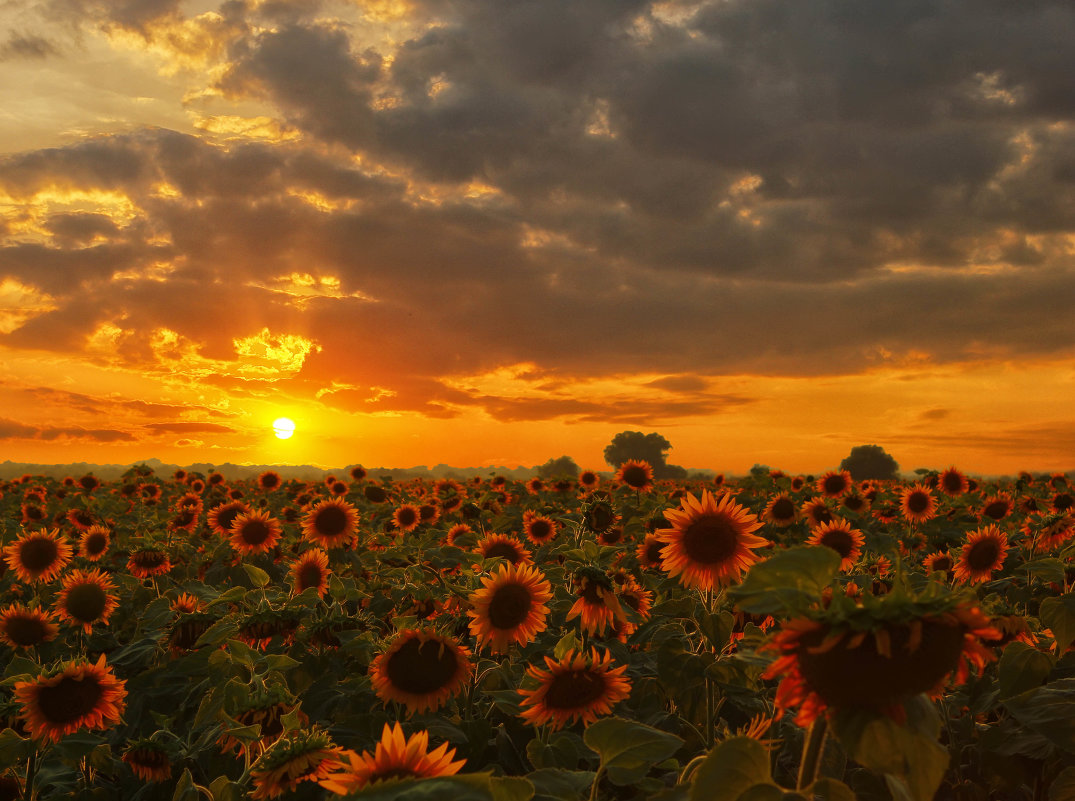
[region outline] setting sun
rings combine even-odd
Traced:
[[[296,429],[296,425],[293,420],[285,417],[274,419],[272,426],[275,436],[280,439],[287,439],[292,437]]]

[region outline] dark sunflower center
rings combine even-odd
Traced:
[[[87,526],[92,524],[93,520],[91,516],[86,513],[82,511],[75,511],[74,517],[77,523]]]
[[[423,504],[419,509],[419,516],[421,520],[426,521],[432,520],[437,514],[437,510],[435,506],[427,504]]]
[[[503,558],[513,563],[517,563],[521,557],[516,547],[511,542],[496,542],[486,548],[483,553],[484,558],[491,558],[498,557]]]
[[[133,555],[132,559],[137,566],[143,569],[150,570],[158,568],[164,565],[167,561],[167,557],[164,553],[157,551],[142,551]]]
[[[832,515],[829,509],[821,503],[811,508],[810,517],[818,524],[828,523],[832,521]]]
[[[348,517],[345,510],[335,505],[329,505],[318,510],[314,522],[316,530],[324,536],[331,537],[342,535],[348,527]]]
[[[588,581],[581,592],[581,596],[589,605],[599,605],[604,606],[605,604],[603,593],[611,592],[610,588],[603,588],[597,581]]]
[[[401,508],[397,513],[397,520],[400,527],[408,527],[414,524],[417,520],[416,510],[409,508]]]
[[[913,513],[918,514],[925,512],[929,506],[929,496],[923,492],[913,492],[908,495],[906,503],[908,510]]]
[[[270,489],[274,488],[279,484],[279,479],[274,475],[266,475],[261,477],[261,485],[263,488]]]
[[[552,532],[551,526],[547,520],[540,519],[532,522],[530,528],[530,535],[535,539],[541,540],[550,536]]]
[[[28,505],[24,510],[24,514],[27,519],[37,521],[43,519],[44,515],[43,510],[36,506],[32,505]]]
[[[949,473],[943,477],[942,486],[947,490],[951,492],[959,492],[962,488],[962,479],[961,475]]]
[[[685,530],[682,538],[684,550],[691,561],[703,564],[719,564],[725,562],[735,554],[738,542],[738,530],[727,516],[723,515],[706,514],[693,521]]]
[[[46,721],[55,725],[65,724],[78,720],[94,710],[97,703],[103,696],[103,689],[93,677],[76,678],[65,675],[55,686],[44,686],[39,689],[37,701],[42,714]]]
[[[106,535],[98,531],[87,536],[84,542],[84,549],[86,554],[93,556],[104,552],[107,547],[108,539]]]
[[[107,595],[101,587],[95,583],[76,584],[69,589],[63,605],[68,615],[82,622],[92,622],[100,618],[106,606],[107,600]]]
[[[225,531],[230,529],[233,522],[243,511],[240,507],[223,509],[217,516],[218,526]]]
[[[992,538],[985,538],[974,543],[967,554],[967,563],[972,570],[979,571],[990,569],[995,565],[1000,553],[1000,544]]]
[[[459,669],[458,659],[454,651],[442,642],[433,639],[422,642],[415,638],[407,641],[387,660],[386,675],[394,687],[402,691],[419,695],[433,692],[447,685],[456,675]]]
[[[383,503],[387,498],[387,493],[380,487],[369,485],[364,488],[364,494],[367,499],[368,500],[375,503]]]
[[[952,569],[953,565],[951,557],[947,556],[942,556],[935,559],[932,564],[932,571],[947,571]]]
[[[859,496],[853,495],[846,497],[843,503],[844,507],[854,511],[858,511],[863,507],[865,503],[864,499]]]
[[[92,490],[98,486],[98,481],[94,478],[90,476],[85,476],[79,480],[80,485],[87,490]]]
[[[43,623],[35,616],[21,615],[16,615],[8,618],[4,623],[4,632],[8,639],[21,646],[31,646],[43,641],[47,631]]]
[[[649,562],[654,564],[659,562],[661,558],[661,552],[665,544],[660,541],[653,541],[646,546],[646,557]]]
[[[170,765],[170,761],[167,753],[148,748],[141,748],[131,752],[127,755],[128,761],[146,768],[156,770],[162,769]]]
[[[532,606],[532,599],[529,590],[520,584],[511,583],[503,585],[495,591],[488,608],[489,620],[493,627],[504,630],[514,629],[526,619]]]
[[[1069,494],[1065,493],[1061,493],[1054,496],[1053,503],[1054,508],[1059,511],[1063,511],[1072,508],[1075,504],[1075,498]]]
[[[835,495],[842,493],[846,487],[845,479],[842,475],[828,476],[823,483],[823,489],[826,494]]]
[[[311,587],[318,587],[322,579],[322,571],[319,565],[312,563],[307,563],[302,566],[297,575],[299,590],[301,591]]]
[[[45,571],[55,563],[59,556],[58,544],[51,537],[34,537],[24,542],[19,549],[19,560],[24,568],[31,572],[37,573]]]
[[[554,676],[545,695],[545,705],[552,709],[572,710],[585,708],[602,698],[606,690],[605,681],[590,670],[583,669],[570,671]]]
[[[854,542],[851,536],[847,531],[840,529],[834,529],[824,533],[820,539],[821,544],[825,545],[838,553],[842,559],[846,559],[851,553],[854,546]]]
[[[259,545],[265,542],[270,536],[272,532],[270,527],[263,521],[254,519],[248,521],[242,526],[241,537],[246,544],[253,545]]]
[[[603,544],[608,545],[613,545],[620,541],[623,536],[623,529],[617,526],[607,528],[605,531],[601,532],[600,538]]]
[[[794,517],[795,511],[795,505],[790,499],[782,497],[776,500],[771,507],[771,513],[774,518],[780,520],[786,520]]]
[[[623,472],[623,481],[628,485],[635,488],[645,487],[649,480],[647,472],[644,467],[636,466],[627,467]]]

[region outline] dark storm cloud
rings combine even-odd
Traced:
[[[675,415],[709,414],[750,399],[708,394],[714,376],[731,372],[808,375],[855,372],[922,354],[941,361],[1063,356],[1075,345],[1075,281],[1069,240],[1075,222],[1075,47],[1075,7],[1062,2],[862,2],[768,0],[667,4],[601,0],[513,3],[428,1],[415,4],[419,31],[390,51],[366,27],[334,22],[318,3],[224,4],[220,88],[231,97],[267,99],[304,138],[294,143],[217,145],[171,131],[148,129],[0,159],[0,189],[20,200],[46,189],[118,192],[132,198],[134,217],[55,213],[40,221],[46,241],[20,239],[12,225],[0,240],[0,274],[51,294],[57,304],[0,341],[61,350],[76,348],[102,323],[123,320],[118,359],[144,367],[161,357],[146,344],[156,326],[176,331],[208,359],[235,360],[234,341],[263,329],[300,335],[318,344],[296,377],[219,376],[203,379],[253,396],[276,388],[353,411],[415,411],[445,417],[476,406],[501,419],[659,420],[661,409],[618,409],[615,401],[514,398],[452,389],[438,377],[476,375],[505,364],[534,363],[549,394],[572,376],[666,374],[647,388],[669,392]],[[98,4],[75,3],[84,18],[153,33],[152,23],[181,13],[174,2]],[[328,297],[289,295],[281,276],[297,272],[340,279]],[[158,263],[169,265],[165,280],[147,275]]]

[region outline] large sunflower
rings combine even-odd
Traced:
[[[207,521],[212,530],[220,536],[230,536],[232,523],[238,516],[251,512],[251,507],[244,502],[236,500],[218,505],[209,511]]]
[[[473,609],[466,611],[471,620],[469,626],[480,647],[488,645],[494,653],[505,653],[512,643],[527,644],[540,632],[546,630],[546,616],[549,610],[544,604],[552,598],[551,586],[542,573],[535,567],[523,564],[500,565],[495,573],[482,579],[483,587],[472,594],[469,599]]]
[[[80,626],[87,635],[92,632],[93,624],[98,621],[107,624],[110,615],[119,605],[118,597],[111,592],[116,589],[109,576],[95,569],[91,571],[73,570],[63,578],[61,590],[55,602],[55,611],[59,618],[77,627]]]
[[[917,523],[925,522],[936,516],[938,504],[931,490],[920,482],[912,486],[903,488],[900,494],[900,510],[903,516],[908,522]]]
[[[957,582],[975,584],[989,580],[993,571],[1000,569],[1006,557],[1008,548],[1007,536],[999,527],[991,524],[968,533],[960,558],[953,570],[954,578]]]
[[[36,608],[31,609],[17,603],[0,610],[0,642],[14,648],[29,648],[54,639],[59,629],[46,612]]]
[[[609,577],[601,570],[594,568],[584,568],[575,573],[573,579],[577,600],[566,616],[567,622],[579,617],[582,631],[600,636],[610,627],[626,621],[626,617]]]
[[[107,527],[99,525],[92,525],[81,534],[79,545],[79,552],[82,557],[90,561],[99,561],[110,545],[111,532]]]
[[[850,570],[861,554],[864,543],[864,534],[859,530],[851,527],[850,523],[838,518],[830,522],[823,524],[813,529],[810,537],[805,541],[805,545],[822,545],[830,548],[838,553],[841,558],[839,570],[844,571]]]
[[[412,504],[401,504],[394,512],[392,518],[393,523],[396,529],[404,533],[408,533],[414,531],[418,526],[420,522],[420,517],[419,508]]]
[[[958,606],[932,614],[907,616],[905,620],[888,619],[878,613],[870,630],[850,627],[840,621],[800,617],[787,622],[765,647],[778,652],[778,658],[763,674],[763,679],[781,678],[775,701],[778,710],[800,707],[794,722],[805,728],[827,709],[861,709],[883,712],[898,719],[903,715],[902,702],[921,693],[935,694],[942,691],[947,677],[954,672],[958,683],[965,682],[971,664],[979,670],[995,656],[979,639],[999,634],[977,608]]]
[[[37,531],[23,533],[20,537],[3,549],[4,558],[9,568],[14,571],[19,580],[28,583],[53,581],[70,561],[72,554],[72,548],[57,529],[49,530],[41,529]]]
[[[305,539],[323,548],[328,549],[347,546],[351,543],[359,522],[359,516],[355,507],[347,501],[338,498],[324,499],[311,507],[302,520],[302,534]]]
[[[483,559],[489,559],[497,557],[502,558],[514,564],[525,563],[532,563],[532,556],[530,552],[517,538],[502,534],[488,534],[476,543],[475,547]]]
[[[231,524],[230,541],[232,548],[241,556],[245,556],[270,552],[279,540],[282,533],[280,521],[263,511],[256,511],[238,515]]]
[[[453,775],[463,767],[465,760],[452,761],[456,749],[448,749],[448,742],[443,743],[432,751],[428,751],[428,732],[423,730],[407,738],[398,722],[392,725],[384,724],[381,740],[377,743],[373,755],[366,751],[361,754],[351,751],[342,752],[347,762],[341,765],[340,769],[318,782],[322,787],[340,795],[352,793],[369,784],[403,778],[424,778]]]
[[[51,675],[43,674],[33,681],[16,682],[13,695],[20,704],[19,716],[25,720],[26,728],[34,738],[56,741],[82,728],[103,729],[120,722],[125,706],[125,681],[116,679],[102,654],[96,663],[85,662],[67,663],[61,671]]]
[[[536,545],[541,545],[549,542],[557,536],[559,529],[558,524],[550,517],[529,512],[524,513],[523,526],[527,538]]]
[[[759,560],[751,549],[768,546],[768,541],[752,534],[761,526],[756,517],[726,494],[718,500],[707,490],[703,490],[701,500],[688,493],[677,510],[667,510],[663,513],[673,527],[660,530],[659,536],[665,544],[662,550],[662,567],[671,577],[679,576],[682,585],[701,589],[710,589],[738,581],[743,571]]]
[[[305,552],[292,564],[290,569],[295,593],[301,593],[310,587],[315,588],[319,596],[323,596],[328,589],[329,565],[328,554],[319,548],[314,548]]]
[[[782,492],[771,498],[767,503],[761,515],[761,519],[778,527],[787,527],[796,522],[800,517],[800,511],[788,493]]]
[[[826,497],[831,498],[839,498],[849,491],[853,485],[853,480],[850,472],[846,470],[834,470],[826,473],[817,479],[815,486],[817,491]]]
[[[649,463],[643,460],[628,460],[621,465],[615,475],[615,481],[639,492],[645,492],[653,487],[653,468]]]
[[[417,630],[408,629],[399,633],[384,652],[374,659],[369,669],[374,690],[384,703],[395,701],[404,705],[409,712],[436,711],[452,696],[461,690],[468,680],[473,670],[469,650],[456,642],[453,638],[441,635],[430,629]]]
[[[959,470],[954,465],[939,473],[937,487],[945,494],[952,497],[963,495],[969,490],[969,482],[966,476]]]
[[[560,661],[546,655],[547,670],[531,665],[525,674],[538,684],[533,688],[520,688],[522,712],[521,717],[533,726],[549,725],[555,731],[571,723],[580,720],[585,724],[593,723],[599,716],[611,713],[614,706],[629,695],[631,684],[625,675],[626,665],[614,668],[609,651],[600,656],[594,647],[589,656],[581,652],[569,651]]]

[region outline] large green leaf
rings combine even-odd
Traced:
[[[638,781],[646,775],[652,767],[668,758],[678,750],[684,741],[677,736],[636,722],[610,716],[597,721],[586,728],[583,737],[585,744],[599,754],[600,760],[599,772],[603,769],[612,783],[619,785],[628,785]]]
[[[793,617],[818,601],[824,588],[833,580],[841,559],[833,549],[822,546],[798,546],[775,554],[767,559],[752,566],[741,584],[728,591],[728,596],[740,609],[753,614],[767,614],[785,617]]]
[[[709,754],[695,772],[689,797],[690,801],[735,801],[752,786],[771,781],[770,759],[769,753],[761,743],[749,737],[733,737],[718,744]]]
[[[1050,785],[1048,797],[1050,801],[1068,801],[1075,797],[1075,767],[1069,766],[1061,771]]]
[[[528,801],[534,796],[534,787],[528,780],[519,778],[495,778],[487,773],[380,782],[341,798],[369,801],[442,801],[447,798],[453,801]]]
[[[1070,593],[1056,597],[1048,598],[1042,600],[1039,611],[1041,623],[1051,629],[1058,648],[1058,652],[1062,654],[1075,639],[1075,593]]]
[[[589,771],[575,771],[555,769],[541,769],[528,774],[526,778],[532,783],[535,789],[534,801],[576,801],[581,798],[585,798],[586,793],[593,783],[596,773]]]
[[[998,675],[999,697],[1005,699],[1040,686],[1052,670],[1055,660],[1050,654],[1040,651],[1016,640],[1007,645],[999,661],[997,671]]]
[[[1075,753],[1075,679],[1060,679],[1046,686],[1034,689],[1005,700],[1004,705],[1019,723],[1046,738],[1056,746],[1070,753]]]

